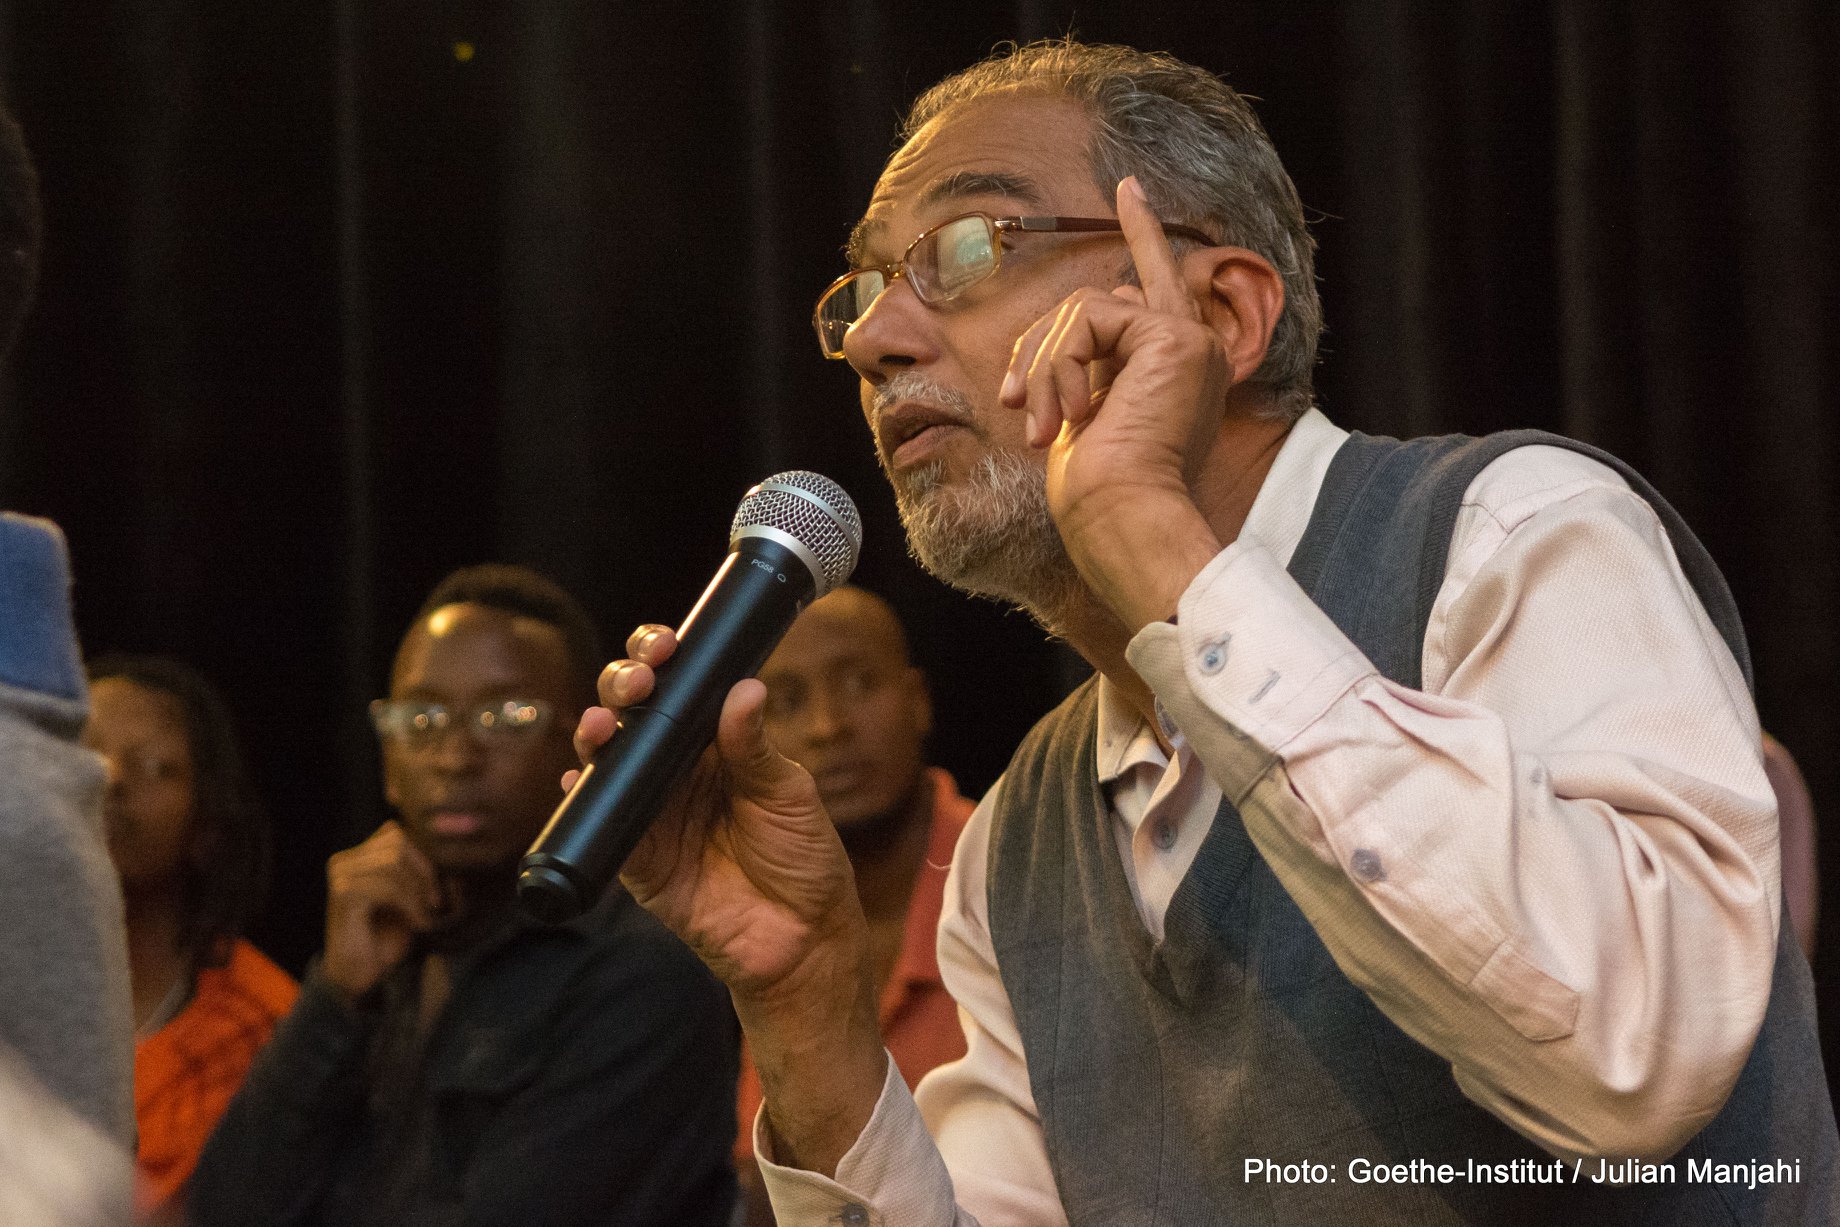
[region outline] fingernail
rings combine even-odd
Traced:
[[[1147,197],[1141,185],[1135,176],[1128,176],[1120,182],[1120,187],[1139,201],[1147,203]]]
[[[637,647],[640,654],[649,653],[659,640],[661,633],[660,629],[654,628],[645,632],[638,640]]]
[[[1021,390],[1022,382],[1020,375],[1013,368],[1006,375],[1000,390],[1000,400],[1006,403],[1012,401]]]

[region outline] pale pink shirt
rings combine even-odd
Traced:
[[[1467,490],[1424,641],[1422,692],[1388,683],[1285,573],[1344,432],[1311,410],[1289,434],[1238,538],[1183,593],[1176,624],[1152,623],[1130,642],[1128,661],[1153,688],[1176,755],[1167,760],[1152,732],[1102,679],[1097,751],[1123,863],[1146,928],[1154,935],[1226,792],[1258,847],[1349,977],[1403,1030],[1448,1060],[1465,1095],[1558,1157],[1670,1155],[1717,1112],[1746,1059],[1767,1005],[1780,904],[1776,806],[1761,763],[1758,719],[1737,665],[1692,593],[1654,511],[1606,466],[1559,447],[1517,448],[1486,468]],[[939,932],[940,967],[969,1038],[966,1058],[931,1073],[911,1097],[893,1066],[873,1116],[833,1179],[772,1164],[764,1126],[755,1124],[764,1177],[781,1224],[947,1224],[1032,1224],[1063,1223],[1015,1021],[991,945],[985,878],[994,788],[974,813],[955,855]]]

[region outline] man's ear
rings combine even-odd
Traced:
[[[1282,277],[1267,259],[1255,252],[1241,247],[1218,247],[1192,251],[1183,258],[1184,276],[1201,306],[1203,322],[1216,332],[1233,367],[1233,383],[1243,382],[1262,366],[1286,299]]]

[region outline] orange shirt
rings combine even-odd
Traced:
[[[964,1056],[967,1048],[954,1001],[943,984],[937,963],[936,938],[945,882],[959,836],[976,805],[959,794],[951,776],[940,768],[928,768],[924,776],[932,789],[933,809],[928,847],[915,882],[897,960],[879,1001],[879,1023],[888,1050],[910,1089],[931,1069]],[[738,1088],[738,1136],[734,1155],[738,1164],[752,1164],[752,1127],[763,1097],[760,1081],[744,1041]]]
[[[156,1033],[136,1043],[134,1080],[135,1104],[139,1135],[137,1204],[143,1215],[168,1215],[182,1203],[183,1191],[208,1137],[279,1019],[291,1009],[299,988],[294,980],[247,942],[238,939],[226,966],[201,971],[188,1006]]]

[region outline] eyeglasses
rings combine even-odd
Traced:
[[[552,715],[551,705],[543,701],[511,699],[456,709],[426,701],[377,699],[369,705],[370,719],[380,739],[392,740],[408,748],[423,749],[434,745],[451,729],[464,730],[484,745],[508,745],[529,738],[541,731]]]
[[[910,244],[897,263],[856,268],[831,283],[818,300],[812,319],[825,358],[842,359],[844,336],[896,277],[905,277],[919,300],[930,307],[946,302],[994,274],[1001,266],[1002,246],[997,237],[1000,232],[1119,232],[1123,229],[1117,219],[1061,216],[997,217],[971,212],[926,230]],[[1210,247],[1219,245],[1215,239],[1190,227],[1165,223],[1164,230],[1169,236],[1194,241]]]

